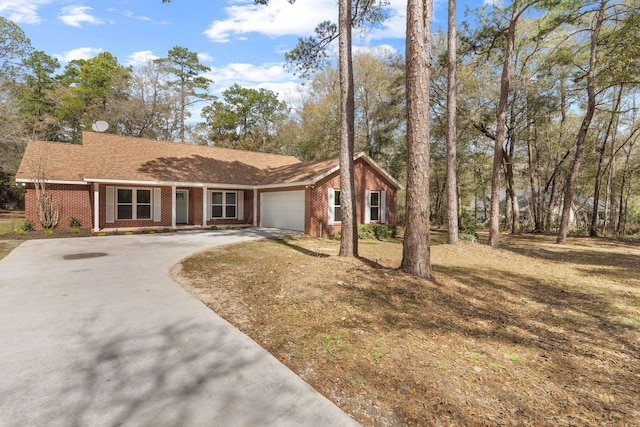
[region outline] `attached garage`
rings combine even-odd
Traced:
[[[261,220],[261,226],[294,230],[304,232],[305,220],[305,190],[298,191],[289,191],[267,192],[262,193],[260,202],[261,210],[260,216]]]

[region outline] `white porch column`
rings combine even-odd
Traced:
[[[207,228],[207,214],[208,210],[207,206],[208,200],[207,194],[208,192],[208,188],[204,186],[203,190],[202,203],[202,224],[203,228]]]
[[[176,228],[176,187],[175,185],[171,187],[172,207],[172,209],[171,228],[174,229]]]
[[[258,205],[257,200],[258,202],[258,190],[254,188],[253,195],[254,195],[253,202],[253,225],[256,226],[258,225],[257,217]]]
[[[94,185],[94,232],[99,232],[100,227],[99,226],[100,221],[99,214],[100,211],[99,206],[99,184],[96,182]]]

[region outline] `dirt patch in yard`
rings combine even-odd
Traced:
[[[0,260],[4,258],[6,256],[22,242],[17,240],[0,240]]]
[[[553,238],[541,236],[502,237],[502,249],[494,250],[483,244],[463,243],[457,246],[438,245],[432,246],[433,281],[416,280],[396,270],[400,263],[402,247],[399,241],[381,242],[360,241],[361,260],[337,258],[338,242],[313,238],[265,240],[203,252],[184,261],[175,278],[209,307],[242,330],[363,425],[388,426],[409,425],[640,425],[640,245],[599,239],[572,239],[567,246],[554,245]],[[443,236],[436,232],[433,239],[440,242]]]

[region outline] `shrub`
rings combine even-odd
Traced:
[[[362,224],[358,226],[358,238],[366,240],[381,240],[389,238],[395,238],[397,235],[397,229],[395,225],[387,224]]]
[[[71,217],[69,223],[69,227],[72,229],[80,229],[82,226],[82,224],[80,220],[74,217]]]
[[[128,235],[132,235],[135,234],[131,231],[127,231],[123,234]]]
[[[149,234],[154,234],[157,232],[155,230],[151,230],[150,229]]]
[[[20,230],[24,231],[25,232],[30,232],[35,230],[35,226],[33,222],[27,220],[21,225]]]
[[[172,230],[168,227],[165,227],[162,229],[163,233],[167,233],[171,231]]]
[[[465,229],[459,234],[459,239],[463,241],[468,241],[473,243],[477,242],[478,239],[478,235],[474,227],[469,227]]]
[[[214,225],[209,228],[212,230],[219,230],[218,226]]]
[[[54,234],[53,229],[48,228],[43,230],[45,236],[50,236]]]
[[[360,239],[367,240],[372,240],[376,239],[375,233],[373,228],[371,225],[367,224],[360,224],[362,225],[358,225],[358,236]]]
[[[240,226],[237,226],[233,229],[237,230],[241,230],[244,228]]]
[[[374,233],[377,239],[380,240],[388,238],[395,238],[397,235],[397,229],[395,225],[387,224],[376,224],[372,227],[374,228]]]

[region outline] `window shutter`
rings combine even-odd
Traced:
[[[328,217],[327,224],[330,225],[334,225],[334,207],[335,191],[333,188],[329,188],[328,191]]]
[[[385,222],[386,224],[386,191],[381,191],[380,194],[380,222],[384,224]]]
[[[238,191],[237,194],[237,216],[239,220],[244,220],[244,191]]]
[[[112,186],[106,186],[106,208],[105,219],[107,223],[113,223],[115,219],[114,211],[115,205],[115,188]]]
[[[371,198],[371,191],[369,190],[365,190],[365,224],[370,224]]]
[[[160,222],[161,220],[161,188],[154,188],[153,191],[153,221],[156,222]]]

